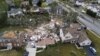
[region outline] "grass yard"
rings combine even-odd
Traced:
[[[37,56],[86,56],[86,54],[84,50],[78,50],[75,46],[74,44],[70,44],[66,43],[68,44],[58,44],[51,47],[49,46],[48,45],[47,49],[46,49],[42,52],[41,53],[37,53]],[[88,35],[88,36],[92,41],[93,44],[97,51],[97,56],[100,56],[100,38],[99,38],[92,33],[88,30],[86,31]]]
[[[0,32],[9,31],[24,31],[25,28],[26,30],[26,28],[15,26],[11,27],[8,27],[0,28]]]
[[[0,56],[23,56],[23,50],[18,51],[14,50],[9,50],[11,51],[6,51],[0,52]]]
[[[5,1],[6,0],[0,0],[0,14],[3,10],[4,12],[7,8],[7,5]]]
[[[37,53],[37,56],[86,56],[84,52],[84,50],[79,50],[74,46],[76,45],[68,43],[66,44],[59,44],[52,46],[48,46],[47,49],[46,49],[42,52],[41,53]]]
[[[88,30],[87,31],[88,37],[91,39],[93,44],[97,51],[97,56],[100,56],[100,38],[99,38],[92,33]]]
[[[14,3],[18,6],[20,6],[21,0],[14,0]]]

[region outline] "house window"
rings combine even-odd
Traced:
[[[89,42],[88,45],[90,44]]]
[[[71,42],[71,43],[75,43],[75,40],[74,40],[72,41]]]
[[[84,45],[85,45],[85,43],[81,44]]]

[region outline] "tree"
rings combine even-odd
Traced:
[[[0,27],[2,27],[6,26],[7,14],[5,11],[4,13],[0,13]]]
[[[70,12],[67,16],[70,22],[76,22],[77,16],[78,14],[75,12]]]
[[[32,0],[29,0],[29,2],[30,6],[34,5],[32,4]]]
[[[42,1],[40,0],[39,1],[37,4],[37,6],[41,7],[42,3]]]

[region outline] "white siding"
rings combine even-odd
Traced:
[[[81,47],[82,46],[91,45],[91,41],[87,39],[88,40],[82,41],[84,42],[79,43]]]
[[[66,40],[74,38],[73,37],[69,32],[65,35],[66,39]]]
[[[66,40],[65,39],[65,37],[62,29],[60,29],[60,36],[62,41]]]

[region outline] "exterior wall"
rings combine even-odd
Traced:
[[[78,44],[80,44],[80,46],[82,46],[91,45],[91,41],[90,40],[86,40],[84,41]]]
[[[65,37],[62,29],[60,29],[60,37],[62,41],[62,43],[65,39]]]
[[[21,47],[23,45],[21,43],[17,43],[16,41],[15,43],[9,42],[11,43],[13,47]],[[0,42],[0,47],[7,47],[7,44],[9,43],[5,42]]]
[[[77,41],[78,39],[78,37],[74,37],[68,32],[65,36],[62,29],[60,29],[60,37],[62,42],[66,42],[75,43],[79,42]],[[67,37],[68,37],[68,38],[67,39]]]
[[[83,4],[78,1],[76,1],[76,5],[81,6]]]
[[[78,38],[73,38],[73,40],[72,38],[70,42],[73,43],[77,43],[78,41],[77,42]]]
[[[78,38],[74,38],[72,39],[62,41],[66,43],[68,42],[73,43],[77,43],[78,41],[77,42]]]

